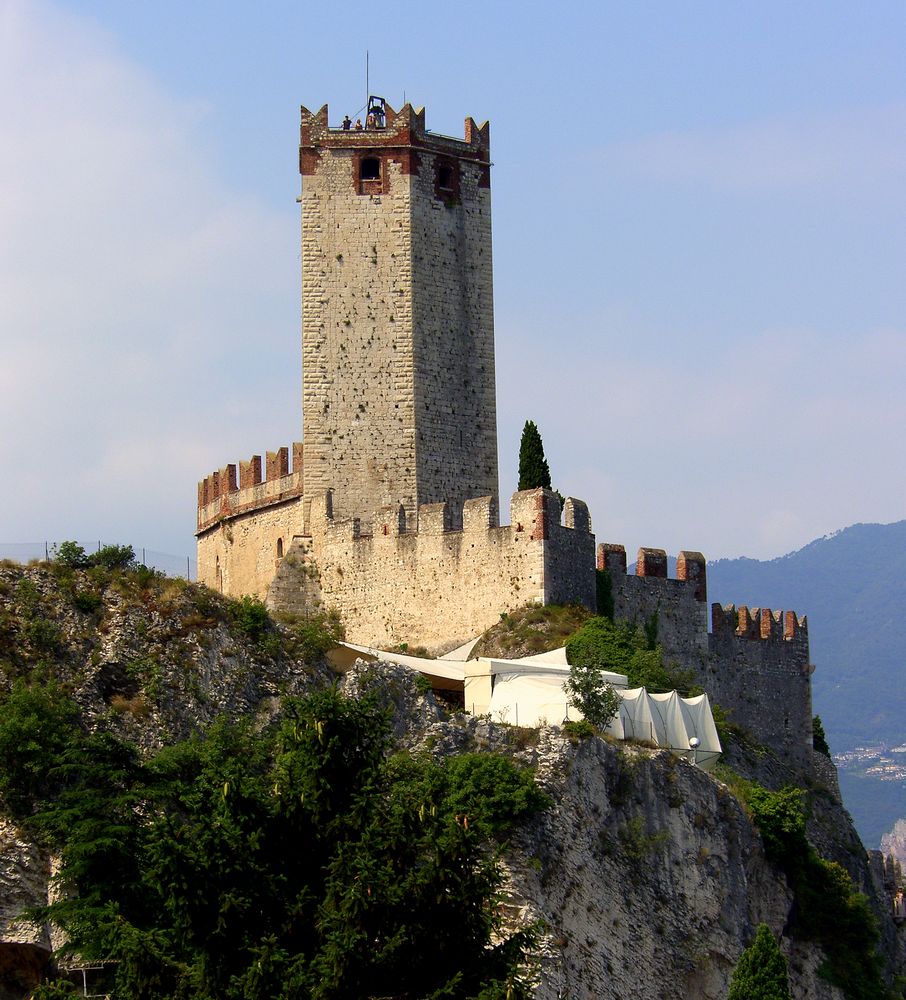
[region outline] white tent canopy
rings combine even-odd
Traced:
[[[483,659],[465,661],[459,657],[467,653],[468,645],[443,658],[429,659],[345,643],[329,654],[336,670],[346,670],[359,658],[396,663],[426,674],[435,686],[464,690],[465,709],[481,714],[488,712],[494,720],[529,727],[581,719],[581,712],[570,704],[563,685],[570,674],[564,648],[515,660]],[[663,694],[649,694],[645,688],[628,689],[626,675],[604,672],[601,677],[612,685],[621,699],[620,710],[606,732],[615,738],[645,741],[683,755],[707,771],[713,767],[722,751],[707,695],[684,699],[675,691]]]

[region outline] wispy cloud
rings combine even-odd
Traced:
[[[257,400],[258,426],[280,422],[279,440],[256,441],[250,448],[273,447],[293,434],[298,375],[295,365],[277,364],[281,348],[295,344],[296,226],[291,214],[281,217],[223,181],[202,135],[203,105],[172,96],[118,50],[114,41],[92,24],[46,4],[11,0],[0,7],[0,153],[0,448],[5,466],[27,490],[6,491],[0,537],[17,539],[40,523],[49,535],[140,530],[150,535],[170,524],[167,539],[148,538],[148,544],[190,546],[194,479],[232,456],[212,454],[224,449],[232,418]],[[115,507],[96,525],[101,506]],[[100,503],[101,490],[117,503]]]

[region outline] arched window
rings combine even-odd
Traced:
[[[284,549],[283,542],[282,538],[277,538],[276,549],[277,558],[279,559],[283,558],[284,553]]]
[[[366,157],[361,160],[360,167],[360,180],[364,181],[369,180],[379,180],[381,176],[380,165],[380,160],[375,157]]]

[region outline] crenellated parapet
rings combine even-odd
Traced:
[[[354,158],[361,155],[387,157],[398,163],[404,174],[418,174],[421,164],[420,152],[475,162],[482,170],[482,184],[489,184],[487,170],[490,165],[490,145],[489,122],[477,125],[473,118],[467,117],[464,123],[464,137],[460,139],[431,131],[426,128],[425,107],[415,109],[408,102],[398,111],[384,102],[385,121],[381,127],[369,127],[357,130],[330,127],[328,105],[324,105],[315,113],[304,107],[300,107],[300,171],[303,176],[315,173],[324,150],[349,150]],[[376,185],[376,193],[385,193],[381,187]]]
[[[608,571],[616,619],[642,623],[657,620],[658,640],[669,656],[687,658],[689,650],[704,651],[707,642],[706,581],[706,562],[701,552],[681,551],[677,558],[676,579],[668,578],[668,558],[665,549],[643,547],[638,550],[634,574],[628,574],[627,555],[624,546],[613,543],[600,543],[597,548],[597,569]]]
[[[799,617],[794,611],[774,611],[768,608],[750,608],[746,606],[722,605],[715,602],[712,606],[712,633],[716,636],[724,636],[732,634],[740,638],[769,641],[800,642],[808,643],[808,624],[806,616]]]
[[[301,497],[303,490],[303,446],[298,442],[292,445],[292,462],[290,466],[290,448],[284,447],[266,453],[263,464],[261,455],[254,455],[247,461],[227,465],[198,482],[197,519],[197,536],[229,519]]]
[[[510,503],[510,524],[500,525],[497,499],[491,496],[468,499],[461,505],[441,503],[419,505],[415,527],[409,527],[402,504],[387,505],[374,510],[368,520],[335,516],[334,494],[327,490],[310,498],[311,555],[307,579],[316,572],[320,587],[319,602],[340,609],[350,637],[365,642],[418,643],[434,648],[450,648],[492,626],[502,613],[526,604],[577,603],[595,607],[594,538],[586,504],[572,497],[561,508],[558,496],[545,489],[514,493]],[[299,569],[282,568],[277,590],[287,592],[284,578]]]

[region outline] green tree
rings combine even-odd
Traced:
[[[727,1000],[792,1000],[788,981],[787,964],[769,928],[764,924],[760,924],[753,942],[741,955],[732,977]]]
[[[541,487],[551,489],[551,478],[549,466],[544,454],[544,450],[542,440],[536,424],[532,421],[526,421],[522,434],[519,453],[519,477],[518,490],[529,490]]]
[[[568,678],[564,685],[570,704],[579,709],[586,720],[599,729],[606,729],[616,716],[620,705],[620,697],[611,684],[604,680],[600,668],[593,666],[584,666],[577,664],[571,664]]]
[[[528,995],[521,968],[532,940],[531,931],[505,935],[496,901],[501,878],[497,860],[500,844],[514,824],[546,805],[531,776],[502,756],[470,753],[439,761],[402,755],[388,757],[389,721],[374,701],[345,699],[332,689],[286,702],[283,722],[262,731],[223,722],[142,762],[131,748],[106,733],[89,733],[76,723],[75,706],[57,691],[45,699],[19,685],[0,707],[0,776],[7,805],[61,854],[61,880],[73,889],[38,914],[64,929],[69,950],[88,959],[112,959],[104,992],[157,1000],[266,1000],[299,996],[322,1000],[388,995],[465,1000],[479,996],[520,1000]],[[23,727],[33,727],[37,737],[22,749]]]

